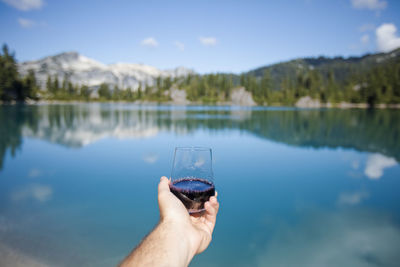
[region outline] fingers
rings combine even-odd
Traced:
[[[208,210],[210,215],[216,216],[218,212],[219,206],[219,204],[216,197],[212,196],[214,197],[210,197],[209,202],[208,200],[205,204],[205,206],[209,206],[209,210]]]
[[[206,211],[205,218],[210,229],[212,231],[215,225],[216,219],[217,214],[219,209],[219,204],[216,197],[214,196],[209,198],[211,199],[205,203],[205,207]]]
[[[205,208],[207,213],[206,215],[216,216],[217,212],[215,207],[209,202],[211,201],[207,201],[204,205]]]
[[[164,176],[162,177],[161,177],[158,187],[158,193],[159,197],[163,192],[170,192],[169,184],[169,180]]]
[[[169,184],[169,180],[164,176],[163,177],[162,176],[158,185],[158,201],[160,213],[161,218],[165,217],[168,210],[168,195],[170,192]]]
[[[164,206],[166,205],[162,203],[165,203],[168,195],[169,192],[170,194],[169,181],[164,175],[163,177],[161,177],[158,187],[158,200],[160,208],[161,210],[163,205]]]
[[[216,212],[218,212],[219,206],[219,202],[217,200],[217,193],[216,191],[216,195],[210,198],[210,201],[214,207],[215,209],[216,207]]]

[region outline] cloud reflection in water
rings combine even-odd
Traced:
[[[390,157],[385,156],[381,154],[376,153],[371,155],[370,155],[367,160],[366,167],[364,172],[366,176],[370,179],[380,179],[383,175],[383,173],[384,169],[398,165],[395,159]]]
[[[39,202],[45,202],[49,200],[52,197],[53,191],[52,187],[45,185],[36,184],[32,184],[12,193],[11,198],[14,201],[21,201],[29,199],[31,199],[35,200]]]
[[[397,266],[400,261],[400,255],[397,250],[400,246],[400,229],[388,219],[381,215],[376,213],[354,212],[325,214],[314,214],[302,222],[297,225],[292,227],[288,226],[277,232],[275,236],[264,249],[257,262],[257,266],[297,266],[318,267],[322,266],[326,267],[347,266],[357,267],[366,266]]]
[[[345,205],[356,205],[362,202],[362,200],[363,200],[369,197],[369,193],[368,193],[364,191],[359,191],[355,192],[344,192],[340,194],[338,200],[338,204]]]

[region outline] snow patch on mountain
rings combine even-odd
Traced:
[[[17,65],[22,76],[25,76],[29,70],[33,70],[41,88],[45,89],[48,76],[54,77],[57,76],[60,82],[67,79],[76,85],[86,85],[92,87],[98,86],[102,83],[106,83],[112,86],[117,86],[120,88],[125,89],[129,87],[135,90],[141,85],[153,85],[157,77],[171,77],[171,78],[184,76],[195,73],[194,71],[183,67],[179,67],[171,70],[161,70],[149,65],[128,63],[117,63],[107,65],[90,58],[83,56],[76,52],[68,52],[48,57],[35,61],[24,62]]]

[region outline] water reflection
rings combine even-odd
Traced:
[[[51,197],[53,193],[53,191],[51,187],[47,185],[35,184],[31,184],[27,186],[26,186],[21,189],[19,189],[13,193],[12,192],[11,198],[14,202],[15,201],[34,200],[40,202],[44,202],[48,201]]]
[[[369,197],[369,193],[365,191],[357,191],[355,192],[344,192],[339,195],[338,202],[341,205],[356,205],[361,203],[361,202]]]
[[[369,211],[353,210],[350,212],[340,212],[334,213],[314,212],[303,217],[302,221],[295,225],[283,225],[276,233],[271,240],[260,254],[256,265],[261,266],[324,266],[328,267],[345,266],[352,266],[356,267],[367,266],[398,266],[400,259],[400,255],[397,250],[400,246],[400,230],[396,224],[386,215]]]
[[[365,174],[372,179],[378,179],[382,174],[383,169],[395,165],[400,159],[400,112],[396,110],[332,110],[260,109],[245,109],[222,107],[189,107],[145,106],[94,104],[78,104],[72,105],[12,106],[0,106],[1,135],[0,140],[0,169],[6,151],[9,150],[13,156],[21,144],[22,136],[37,138],[70,147],[81,147],[95,142],[104,138],[143,138],[155,136],[159,133],[165,131],[172,132],[176,134],[185,134],[199,130],[213,131],[230,130],[238,130],[271,140],[297,146],[311,147],[350,148],[361,151],[378,152],[383,156],[374,155],[369,159]],[[144,160],[154,161],[154,154],[151,158],[147,155]]]
[[[395,166],[397,163],[395,159],[390,157],[389,157],[379,154],[375,154],[369,155],[366,165],[365,171],[364,172],[366,176],[370,179],[379,179],[383,176],[384,169]]]
[[[159,155],[156,153],[148,153],[143,156],[143,161],[149,164],[153,164],[157,162]]]
[[[278,108],[272,109],[246,109],[223,107],[185,107],[90,104],[70,105],[12,106],[0,106],[0,163],[5,165],[0,173],[0,265],[11,266],[114,266],[157,222],[156,186],[160,175],[167,174],[171,166],[171,153],[175,145],[208,144],[213,147],[217,159],[215,168],[222,209],[218,219],[214,242],[206,252],[195,259],[193,266],[391,266],[399,260],[393,249],[399,246],[399,174],[399,110],[303,110]],[[9,154],[18,156],[11,159]]]
[[[24,253],[0,243],[0,255],[3,267],[4,266],[8,266],[21,267],[26,266],[43,267],[47,267],[52,265],[50,265],[46,264],[37,259],[34,258]]]

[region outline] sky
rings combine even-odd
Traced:
[[[191,68],[200,73],[219,72],[228,72],[239,73],[259,67],[300,57],[330,56],[356,56],[368,53],[386,52],[400,46],[400,0],[337,0],[223,1],[175,1],[89,0],[85,1],[71,0],[67,1],[45,0],[0,0],[0,44],[6,43],[15,54],[18,61],[36,60],[48,56],[69,51],[75,51],[106,64],[120,62],[148,64],[161,69],[169,69],[181,66]]]

